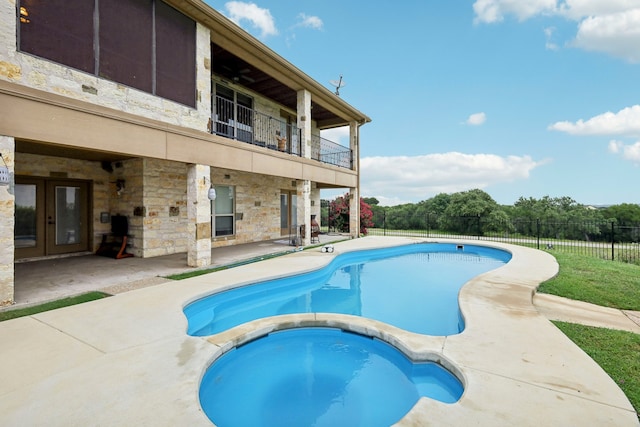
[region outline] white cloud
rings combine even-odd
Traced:
[[[275,25],[275,21],[268,9],[261,8],[253,3],[237,1],[226,2],[225,7],[228,12],[230,19],[239,25],[241,25],[243,21],[248,21],[252,27],[258,29],[260,32],[260,37],[264,38],[268,36],[277,35],[278,31]]]
[[[345,127],[341,127],[324,130],[320,132],[321,137],[344,146],[349,146],[349,140],[350,130],[348,126],[343,126]]]
[[[570,19],[578,21],[586,17],[593,16],[598,16],[611,14],[628,11],[638,7],[638,0],[564,0],[558,7],[558,13],[565,16]]]
[[[491,23],[500,22],[504,19],[505,15],[514,15],[521,21],[525,20],[541,13],[550,13],[556,11],[556,0],[478,0],[472,5],[476,15],[475,20],[476,23]]]
[[[622,142],[623,141],[611,140],[608,147],[610,152],[614,154],[618,154],[621,153],[623,158],[632,162],[636,164],[636,165],[640,165],[640,141],[633,144],[627,145]]]
[[[319,17],[315,16],[308,16],[304,13],[301,13],[297,16],[299,21],[297,25],[298,26],[320,30],[323,28],[323,21]]]
[[[578,22],[577,30],[575,39],[568,45],[591,51],[601,52],[633,62],[640,62],[640,54],[637,48],[640,43],[640,5],[638,0],[478,0],[472,5],[475,13],[474,23],[494,23],[503,21],[506,16],[513,15],[521,21],[540,15],[554,15]],[[547,40],[546,47],[552,49],[558,48],[556,43],[551,43],[549,31],[544,29]]]
[[[576,46],[586,50],[603,52],[613,56],[622,58],[635,63],[640,62],[640,51],[637,46],[640,46],[640,9],[636,9],[618,13],[599,16],[590,16],[579,23],[577,35],[573,43]]]
[[[466,124],[475,126],[484,124],[486,120],[486,114],[483,112],[478,112],[480,113],[475,113],[470,115],[466,121]]]
[[[564,132],[573,135],[618,135],[635,136],[640,135],[640,105],[633,105],[635,106],[625,108],[616,113],[608,112],[593,117],[585,121],[581,119],[575,122],[565,121],[557,122],[549,126],[549,129]]]
[[[457,152],[433,154],[410,157],[405,156],[385,157],[366,157],[361,159],[361,192],[363,197],[375,197],[384,205],[388,205],[425,200],[441,192],[450,193],[477,188],[486,188],[492,185],[518,180],[527,179],[533,170],[546,162],[536,162],[529,156],[501,156],[490,154],[465,154]]]
[[[548,27],[544,29],[546,40],[546,41],[545,45],[546,49],[550,50],[554,50],[554,51],[559,49],[558,45],[552,41],[554,34],[556,30],[554,27]]]

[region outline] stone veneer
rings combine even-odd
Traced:
[[[129,221],[130,246],[128,251],[138,257],[150,257],[187,252],[188,234],[187,187],[187,165],[183,163],[154,159],[139,158],[112,162],[112,173],[103,169],[100,162],[22,153],[16,153],[16,173],[21,176],[86,180],[92,182],[92,204],[89,209],[92,215],[93,251],[97,249],[103,234],[110,231],[110,223],[100,223],[100,213],[127,215]],[[211,169],[211,182],[215,185],[228,185],[236,187],[236,212],[243,217],[236,221],[236,236],[214,239],[213,247],[280,238],[280,195],[282,190],[297,191],[296,181],[285,178],[253,174],[221,169]],[[319,190],[312,190],[311,195],[315,203],[311,213],[319,214]],[[118,194],[115,184],[117,180],[124,180],[124,188]],[[13,218],[13,204],[11,204],[11,214],[6,216]]]
[[[0,166],[8,166],[10,177],[10,185],[4,184],[0,185],[0,216],[2,219],[2,227],[0,227],[0,307],[13,303],[14,295],[14,221],[15,201],[13,176],[14,158],[14,139],[6,136],[0,136],[0,152],[2,155],[2,160],[0,160]]]

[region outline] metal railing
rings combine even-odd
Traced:
[[[296,125],[243,106],[221,96],[216,96],[214,111],[212,133],[236,140],[302,157],[304,155],[301,142],[300,132]],[[353,170],[352,150],[329,140],[313,135],[311,141],[311,158],[321,162]]]
[[[373,220],[374,226],[368,229],[368,235],[382,235],[439,238],[454,238],[495,241],[522,245],[544,250],[568,252],[640,265],[640,224],[624,225],[609,221],[547,221],[539,219],[520,219],[498,220],[483,216],[457,217],[433,214],[389,215],[384,211],[376,211]]]
[[[311,158],[326,163],[349,169],[353,169],[353,161],[352,150],[339,144],[323,138],[317,135],[312,135],[311,142]]]

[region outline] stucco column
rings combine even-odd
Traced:
[[[3,160],[0,160],[0,166],[4,167],[5,163],[8,169],[9,183],[0,183],[0,217],[2,217],[2,227],[0,227],[0,306],[11,305],[14,301],[14,238],[15,214],[15,182],[14,178],[15,144],[14,138],[6,136],[0,136],[0,151]]]
[[[205,165],[192,164],[188,166],[187,189],[187,201],[188,225],[187,230],[188,236],[187,249],[187,262],[190,267],[203,267],[211,264],[211,202],[208,197],[208,191],[211,185],[210,174],[210,167]]]
[[[297,92],[297,125],[300,132],[303,157],[307,158],[311,158],[312,153],[311,142],[311,131],[312,127],[311,116],[311,93],[306,90],[301,90]],[[299,180],[297,191],[299,199],[297,213],[297,220],[299,225],[305,224],[305,235],[301,236],[303,240],[303,245],[307,245],[310,241],[311,200],[311,181],[307,180]]]

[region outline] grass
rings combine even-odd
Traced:
[[[557,327],[591,357],[621,388],[637,412],[640,413],[640,335],[629,332],[606,329],[561,322],[553,322]]]
[[[640,266],[605,260],[595,257],[570,253],[554,252],[560,268],[556,277],[540,285],[537,291],[613,308],[640,311]],[[630,401],[637,413],[640,413],[640,350],[640,335],[628,332],[561,322],[554,322],[566,335],[589,355],[618,384]]]
[[[544,283],[539,287],[538,292],[546,293],[609,307],[628,310],[640,311],[640,266],[632,264],[620,263],[577,254],[553,252],[560,266],[559,276]]]
[[[35,314],[55,309],[79,304],[104,298],[112,295],[96,291],[62,299],[24,308],[8,310],[0,312],[0,321],[3,321]]]

